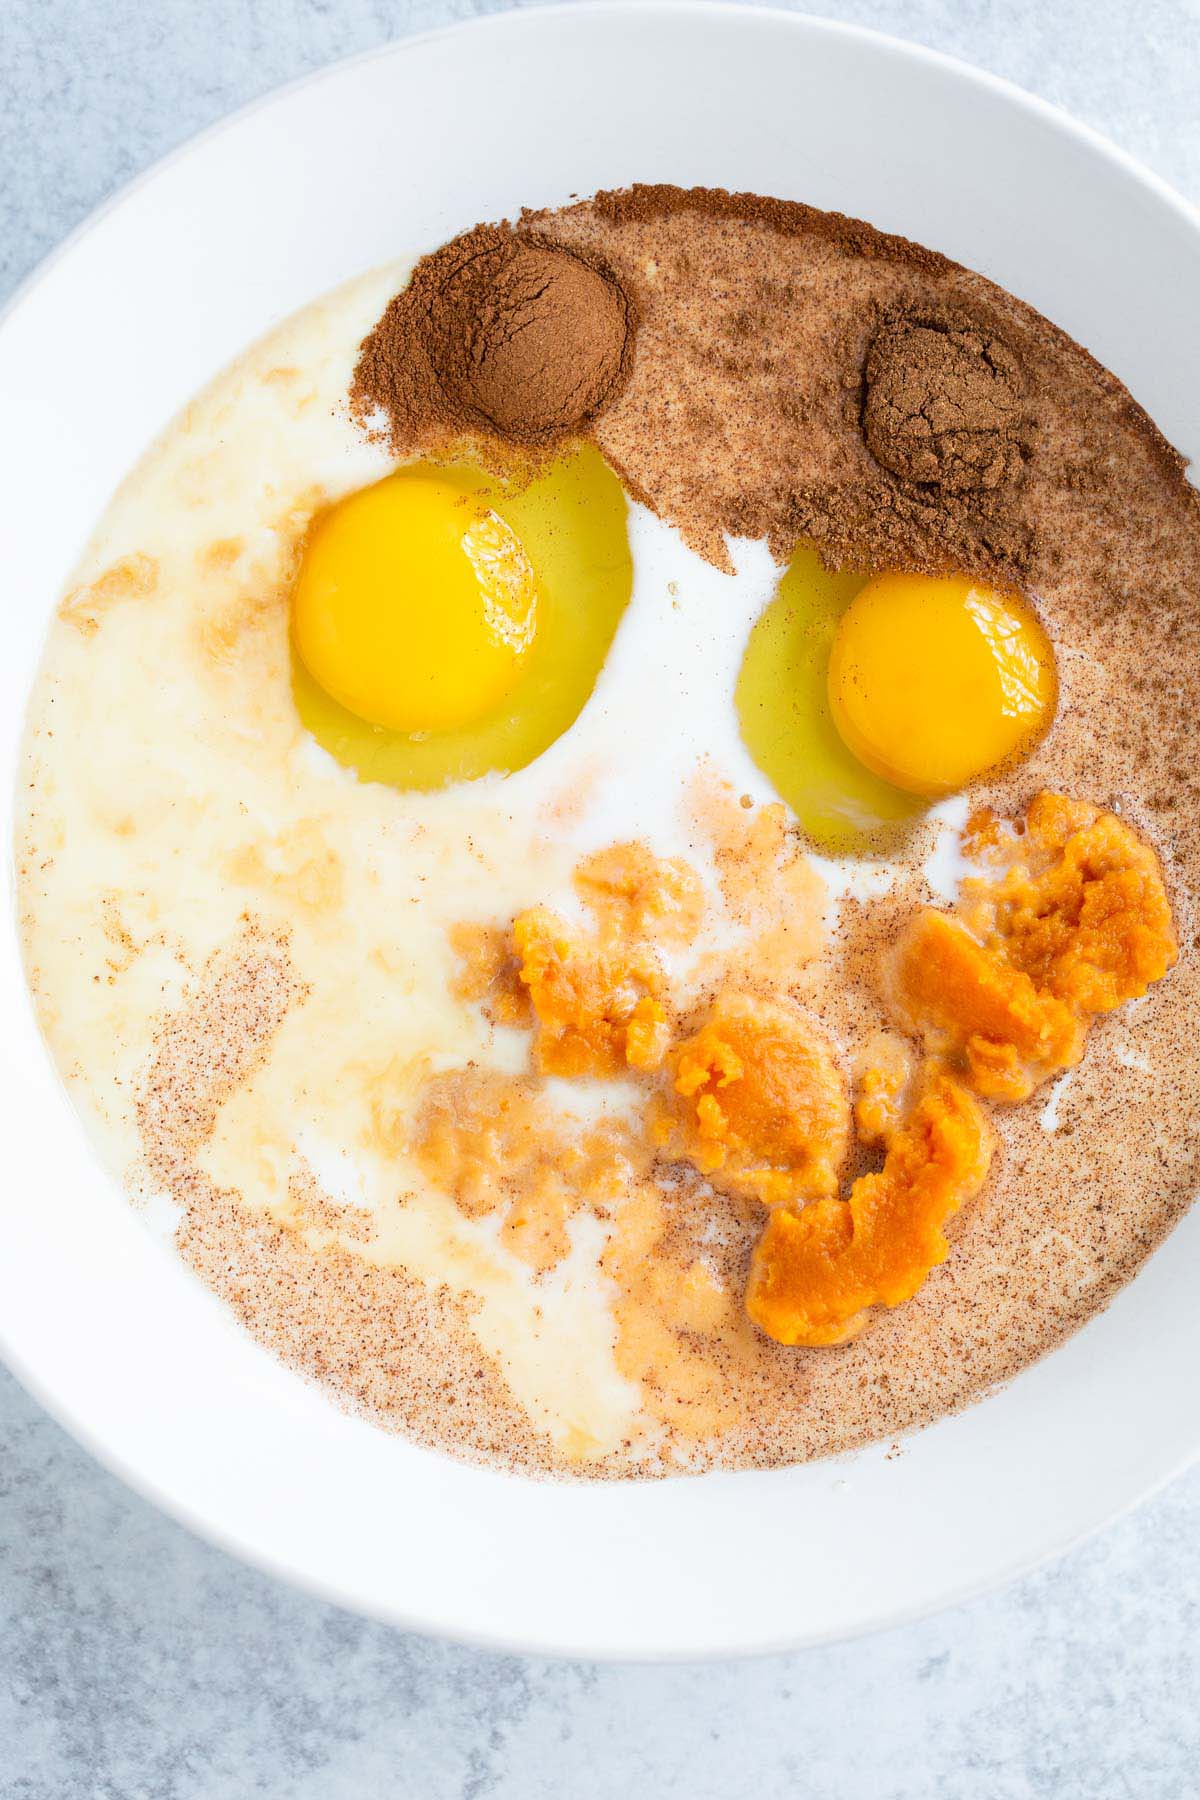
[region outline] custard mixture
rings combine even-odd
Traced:
[[[17,856],[27,973],[46,1040],[105,1161],[146,1217],[261,1345],[344,1405],[436,1449],[528,1473],[620,1478],[796,1462],[903,1432],[963,1405],[1053,1347],[1111,1298],[1190,1203],[1200,1178],[1197,709],[1200,704],[1200,503],[1180,460],[1118,381],[1054,326],[980,276],[859,222],[756,196],[638,187],[471,232],[317,301],[247,352],[174,422],[115,495],[54,615],[28,718]]]

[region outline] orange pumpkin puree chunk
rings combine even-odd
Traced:
[[[967,881],[958,918],[929,910],[919,913],[900,936],[891,971],[891,994],[898,1017],[930,1050],[956,1068],[979,1093],[1000,1101],[1023,1101],[1042,1081],[1079,1062],[1092,1018],[1140,995],[1174,963],[1178,951],[1158,856],[1125,823],[1107,811],[1051,793],[1041,793],[1028,809],[1023,832],[987,818],[973,827],[977,845],[1002,867],[998,875]]]
[[[664,1004],[665,976],[656,955],[645,945],[599,941],[575,934],[550,910],[538,906],[516,917],[512,934],[519,962],[519,979],[526,989],[537,1021],[536,1063],[540,1073],[559,1076],[612,1076],[626,1069],[653,1070],[664,1061],[671,1030]]]
[[[687,1262],[654,1260],[669,1235],[665,1200],[648,1167],[648,1150],[693,1167],[720,1192],[770,1209],[751,1267],[745,1302],[750,1321],[786,1346],[839,1345],[860,1330],[875,1309],[907,1301],[948,1253],[946,1223],[983,1186],[993,1153],[994,1134],[975,1096],[1015,1103],[1081,1059],[1092,1020],[1144,992],[1170,968],[1178,952],[1159,858],[1121,818],[1088,803],[1044,791],[1015,822],[982,811],[969,822],[964,846],[975,869],[953,910],[920,909],[906,924],[886,961],[886,994],[896,1027],[862,1039],[850,1058],[855,1098],[826,1034],[793,1004],[741,991],[728,965],[709,1011],[682,1040],[659,951],[694,940],[707,904],[701,878],[683,861],[658,859],[644,843],[616,843],[579,864],[573,881],[595,929],[575,930],[544,905],[519,913],[511,927],[463,924],[451,936],[462,966],[455,992],[482,1005],[492,1022],[533,1027],[533,1067],[542,1076],[622,1078],[632,1072],[651,1076],[647,1132],[622,1148],[601,1133],[569,1156],[543,1149],[551,1133],[529,1077],[466,1092],[453,1084],[425,1117],[419,1153],[432,1175],[466,1212],[503,1212],[502,1241],[538,1271],[566,1254],[570,1216],[584,1200],[624,1195],[626,1225],[644,1215],[649,1237],[605,1252],[606,1272],[647,1264],[627,1294],[622,1371],[653,1389],[689,1332],[728,1327],[731,1298],[689,1248]],[[845,1201],[838,1196],[839,1176],[853,1141],[882,1153],[882,1167],[855,1180]],[[695,1429],[714,1429],[708,1365],[695,1395]]]
[[[579,864],[574,875],[574,888],[599,921],[606,934],[620,938],[649,938],[664,942],[687,942],[697,933],[705,908],[704,890],[697,873],[681,860],[658,858],[640,841],[615,844],[593,854]]]
[[[748,1315],[769,1337],[786,1346],[820,1346],[841,1343],[859,1331],[874,1306],[896,1306],[916,1293],[929,1273],[949,1252],[943,1229],[949,1218],[978,1191],[988,1173],[993,1143],[991,1129],[969,1091],[945,1072],[934,1072],[905,1124],[892,1134],[882,1170],[858,1178],[845,1201],[835,1198],[814,1201],[802,1209],[774,1208],[753,1257],[745,1301]]]
[[[862,1046],[853,1059],[855,1089],[854,1124],[859,1141],[865,1145],[886,1145],[901,1120],[913,1073],[914,1059],[909,1044],[891,1033],[875,1032]]]
[[[772,1204],[835,1192],[850,1135],[850,1107],[845,1081],[826,1038],[796,1011],[739,994],[722,996],[701,1028],[679,1046],[672,1063],[673,1091],[670,1102],[654,1116],[653,1135],[667,1153],[689,1161],[720,1188]]]
[[[939,912],[923,911],[910,922],[899,941],[895,970],[895,993],[899,1015],[923,1038],[928,1049],[954,1065],[976,1091],[994,1100],[1021,1101],[1046,1077],[1079,1062],[1086,1028],[1074,1011],[1048,994],[1040,994],[1026,974],[1011,967],[997,951],[978,942],[960,920]]]

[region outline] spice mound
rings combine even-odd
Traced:
[[[408,289],[398,295],[362,347],[352,394],[359,414],[382,413],[394,442],[412,436],[430,441],[449,429],[491,431],[516,444],[541,446],[585,429],[614,397],[627,373],[632,349],[631,312],[624,290],[604,269],[572,251],[504,227],[479,226],[419,263]]]
[[[1002,343],[979,330],[901,319],[884,325],[873,340],[866,363],[863,426],[865,440],[876,461],[906,484],[935,487],[950,495],[994,489],[1017,477],[1022,465],[1022,380],[1016,359]]]

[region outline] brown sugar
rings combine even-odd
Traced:
[[[1127,458],[1125,484],[1183,487],[1181,461],[1117,381],[1067,338],[1012,296],[933,251],[859,221],[792,202],[712,189],[636,186],[555,210],[523,213],[516,225],[480,226],[421,261],[363,345],[350,397],[357,414],[403,458],[462,446],[500,464],[578,433],[591,437],[634,497],[677,527],[689,545],[721,569],[732,567],[726,538],[765,538],[782,561],[803,538],[815,543],[829,565],[957,572],[1038,592],[1056,579],[1065,555],[1080,558],[1081,510],[1096,518],[1117,456]],[[1095,577],[1111,579],[1112,561],[1095,554]]]

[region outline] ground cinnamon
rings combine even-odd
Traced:
[[[1016,356],[999,340],[968,323],[955,325],[903,316],[884,324],[874,338],[865,364],[863,432],[875,460],[905,483],[934,488],[944,497],[995,489],[1019,476],[1027,443],[1022,405],[1022,375]]]
[[[360,417],[383,417],[385,430],[399,451],[463,430],[491,431],[521,445],[545,445],[584,430],[615,394],[628,370],[632,346],[632,314],[623,288],[595,261],[506,226],[478,226],[419,263],[407,288],[397,295],[362,346],[351,399]]]

